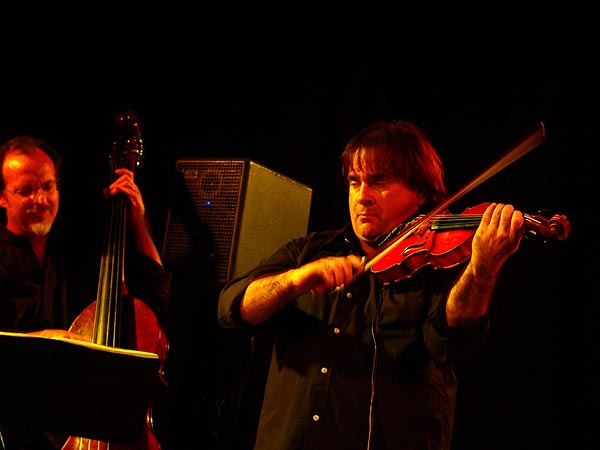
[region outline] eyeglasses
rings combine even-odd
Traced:
[[[12,191],[8,190],[5,190],[24,199],[32,199],[36,198],[39,191],[42,190],[45,196],[49,196],[54,194],[58,191],[59,187],[59,180],[50,180],[35,186],[24,186]]]

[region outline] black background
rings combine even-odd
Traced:
[[[493,304],[494,330],[488,351],[470,366],[460,368],[461,383],[455,438],[455,449],[592,449],[597,397],[594,369],[597,358],[594,329],[598,310],[592,274],[597,274],[598,241],[592,227],[598,98],[598,15],[583,1],[565,3],[533,1],[475,2],[256,2],[152,2],[127,0],[95,2],[2,2],[0,22],[0,141],[21,133],[43,136],[64,154],[61,220],[84,237],[95,231],[100,187],[105,183],[115,115],[132,107],[139,115],[146,156],[144,168],[135,176],[143,191],[157,242],[162,244],[175,160],[180,157],[248,157],[313,188],[309,230],[337,227],[347,221],[347,203],[339,177],[338,155],[348,138],[373,120],[401,118],[420,124],[442,156],[451,192],[459,189],[522,139],[541,121],[548,135],[543,144],[476,188],[455,205],[456,212],[487,200],[512,203],[529,214],[543,210],[568,216],[574,231],[565,241],[544,244],[536,240],[525,241],[503,273]]]

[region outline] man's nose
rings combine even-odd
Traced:
[[[367,202],[371,202],[372,200],[372,193],[371,189],[366,183],[362,183],[360,187],[357,192],[357,200],[362,203]]]
[[[46,203],[49,195],[49,193],[45,191],[42,187],[38,187],[33,193],[33,201],[37,203]]]

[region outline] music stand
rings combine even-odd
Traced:
[[[0,397],[2,404],[0,411],[0,422],[14,427],[33,427],[49,431],[108,442],[133,442],[138,440],[145,424],[148,409],[160,383],[159,376],[160,359],[153,353],[108,347],[87,342],[0,331],[0,356],[2,363],[0,374]]]

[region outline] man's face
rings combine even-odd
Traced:
[[[360,240],[367,243],[371,243],[381,236],[389,232],[412,216],[424,201],[424,197],[419,193],[413,191],[391,175],[374,173],[367,174],[354,166],[349,172],[349,209],[352,225],[355,233]]]
[[[32,155],[11,152],[7,155],[2,166],[2,173],[5,183],[5,188],[0,194],[0,206],[6,209],[7,223],[7,228],[15,234],[28,237],[43,236],[48,234],[58,212],[59,202],[58,182],[54,164],[50,157],[38,148]]]

